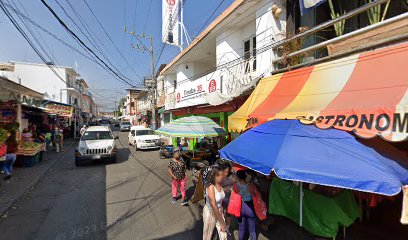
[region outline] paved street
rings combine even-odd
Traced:
[[[78,168],[74,164],[74,147],[66,151],[64,155],[46,174],[31,191],[18,201],[0,221],[1,239],[146,239],[192,239],[201,235],[201,216],[197,206],[181,207],[178,201],[177,205],[172,205],[170,201],[170,188],[167,171],[167,160],[159,159],[157,151],[136,152],[127,145],[127,133],[119,133],[118,148],[118,163],[109,165],[102,163],[91,163]]]

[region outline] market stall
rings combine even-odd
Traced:
[[[171,122],[156,130],[155,132],[161,134],[175,138],[189,138],[194,139],[215,138],[221,136],[226,136],[226,131],[212,120],[208,118],[200,116],[191,116],[177,119]],[[197,148],[194,143],[188,151],[183,151],[185,156],[192,159],[192,160],[199,161],[209,157],[211,155],[210,150],[210,146]]]
[[[393,196],[401,192],[402,185],[408,184],[408,170],[403,167],[403,159],[390,159],[380,154],[372,148],[368,147],[356,140],[355,136],[343,131],[334,129],[323,130],[311,125],[305,125],[296,120],[274,120],[247,131],[220,151],[221,158],[237,163],[264,175],[274,174],[280,179],[290,181],[299,182],[297,195],[299,199],[291,202],[299,205],[288,205],[288,202],[282,202],[279,195],[269,199],[269,212],[291,218],[310,232],[323,237],[335,237],[340,226],[349,226],[358,216],[355,210],[356,202],[350,203],[349,198],[343,197],[338,198],[348,201],[338,201],[334,197],[328,198],[312,194],[314,199],[319,198],[322,202],[327,201],[331,204],[306,204],[301,183],[305,183],[342,189],[338,194],[351,190],[361,192],[373,193],[386,196]],[[283,183],[276,181],[270,186],[274,194],[283,194],[279,189]],[[325,218],[322,213],[330,214],[336,204],[335,201],[345,208]],[[311,214],[315,214],[312,222],[309,218]],[[320,219],[331,219],[322,223]],[[294,211],[299,213],[294,218]]]

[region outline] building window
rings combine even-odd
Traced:
[[[257,54],[256,43],[256,37],[253,37],[252,40],[252,48],[253,64],[253,69],[251,70],[255,71],[256,69],[256,58]]]
[[[257,56],[256,49],[256,37],[253,37],[245,41],[244,42],[244,47],[243,45],[244,53],[245,71],[247,73],[251,71],[255,71],[256,69],[256,54]],[[251,63],[251,56],[252,58],[252,66]]]
[[[177,87],[177,80],[173,80],[174,92],[176,91]]]
[[[250,71],[250,65],[249,63],[251,55],[250,46],[250,40],[248,40],[244,42],[244,57],[245,69],[245,73],[251,72]]]

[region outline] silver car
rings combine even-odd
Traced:
[[[123,131],[130,131],[132,124],[129,122],[124,122],[120,123],[120,129],[121,133]]]

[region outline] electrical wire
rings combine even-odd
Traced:
[[[207,19],[200,29],[197,33],[200,33],[211,19],[216,12],[221,6],[224,2],[226,0],[222,0],[219,4],[214,10],[211,14]]]
[[[48,10],[63,28],[75,39],[80,43],[80,45],[87,49],[87,51],[89,51],[93,55],[110,71],[121,81],[131,86],[133,86],[134,85],[122,77],[116,72],[104,61],[90,48],[68,27],[65,23],[56,13],[45,1],[46,0],[41,0],[41,2]]]
[[[142,31],[144,34],[145,30],[146,24],[150,14],[151,4],[152,6],[152,0],[150,0],[147,12],[147,15],[145,19],[143,27],[143,31]]]
[[[47,61],[45,58],[28,36],[15,19],[7,9],[4,4],[3,1],[0,1],[0,7],[5,14],[6,16],[17,30],[23,37],[37,55],[50,70],[64,83],[69,87],[74,87],[64,80],[55,70]]]
[[[128,61],[124,56],[122,52],[120,51],[118,47],[115,43],[111,37],[94,12],[86,0],[83,0],[85,4],[91,13],[94,17],[101,28],[110,41],[122,58],[126,63],[135,75],[140,79],[142,79],[142,78],[134,69]],[[137,0],[136,3],[137,5]]]
[[[88,34],[88,35],[84,33],[84,31],[82,29],[68,13],[64,7],[60,4],[58,0],[55,1],[65,14],[71,21],[79,30],[82,34],[88,41],[102,56],[105,60],[107,62],[111,65],[113,69],[115,69],[117,73],[121,75],[121,76],[129,81],[133,81],[131,79],[127,77],[122,73],[119,70],[109,59],[104,53],[100,46],[97,44],[95,40],[92,36],[93,34],[88,31],[86,26],[82,23],[81,17],[77,15],[77,17],[82,25],[83,25],[85,30]],[[75,8],[74,10],[74,14],[76,14]],[[67,3],[71,6],[69,3],[69,2]],[[88,36],[89,34],[89,38]]]

